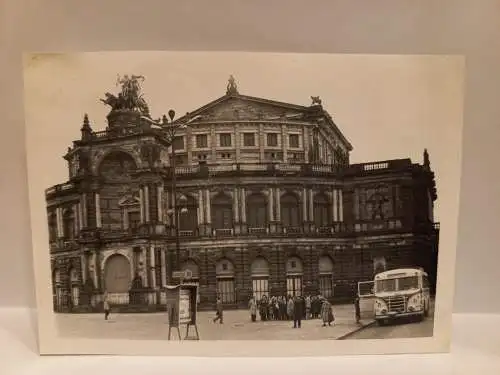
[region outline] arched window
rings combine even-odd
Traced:
[[[329,256],[322,256],[319,260],[319,285],[320,293],[323,297],[328,298],[333,297],[333,262]]]
[[[233,204],[232,199],[228,196],[221,193],[216,196],[212,201],[211,208],[212,224],[214,229],[229,229],[233,228]]]
[[[75,219],[73,210],[70,208],[64,210],[63,215],[63,227],[64,237],[67,241],[74,238],[75,226]]]
[[[179,207],[181,210],[179,214],[179,229],[182,231],[195,231],[198,226],[198,204],[196,200],[191,196],[186,196],[185,202],[182,207]],[[185,208],[185,210],[181,209]]]
[[[220,298],[223,304],[232,304],[236,302],[235,283],[235,275],[234,266],[232,262],[227,259],[222,259],[217,263],[216,267],[217,289],[217,297]]]
[[[251,195],[247,197],[246,202],[246,214],[247,223],[249,228],[266,228],[268,224],[268,215],[266,198],[262,193],[251,194]]]
[[[302,295],[302,290],[303,268],[302,261],[297,257],[291,257],[287,259],[286,266],[287,288],[287,295],[294,296],[298,296]]]
[[[269,297],[269,266],[267,260],[262,257],[258,257],[251,263],[251,272],[252,282],[253,296],[259,302],[264,295]]]
[[[294,194],[288,193],[281,197],[280,203],[281,207],[281,219],[284,227],[295,227],[300,225],[300,203],[298,198]]]
[[[314,207],[314,221],[316,228],[325,227],[331,225],[331,210],[329,207],[329,202],[327,198],[324,194],[315,194],[313,203]]]
[[[57,223],[57,217],[56,213],[52,211],[52,212],[49,213],[48,218],[49,237],[49,241],[52,242],[56,241],[58,236]]]
[[[136,164],[132,156],[126,152],[120,151],[114,151],[106,155],[100,163],[99,168],[99,175],[104,178],[105,182],[117,182],[130,180],[132,172],[136,169]]]
[[[200,274],[198,265],[193,261],[192,260],[188,260],[182,264],[181,270],[184,271],[189,270],[191,273],[191,278],[186,280],[184,282],[193,283],[197,285],[198,285],[197,300],[198,304],[200,302],[199,287]]]
[[[104,272],[104,283],[105,289],[108,293],[109,302],[116,304],[128,304],[128,294],[131,284],[132,279],[130,262],[126,257],[120,254],[111,255],[106,261]]]

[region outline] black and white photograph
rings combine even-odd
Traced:
[[[464,61],[452,56],[355,55],[219,52],[91,52],[70,54],[34,54],[25,56],[25,102],[27,154],[40,341],[47,354],[197,354],[212,350],[229,355],[244,352],[303,355],[316,351],[322,355],[436,351],[446,350],[450,333],[460,182]]]

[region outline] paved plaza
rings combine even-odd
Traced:
[[[211,322],[216,313],[212,311],[198,312],[198,329],[201,340],[299,340],[338,339],[359,329],[364,325],[371,323],[371,320],[362,320],[360,325],[356,323],[353,305],[334,305],[333,309],[335,316],[335,322],[329,327],[323,327],[320,319],[302,321],[302,329],[293,329],[293,321],[264,321],[251,322],[248,310],[230,310],[224,311],[224,324],[215,323]],[[105,321],[102,314],[56,314],[58,329],[61,335],[67,337],[148,340],[155,340],[168,339],[168,321],[166,313],[135,314],[111,314],[110,320]],[[173,330],[172,339],[177,340],[177,331]],[[185,335],[185,327],[181,326],[181,333],[183,339]]]

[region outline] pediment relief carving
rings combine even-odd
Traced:
[[[191,122],[202,121],[215,121],[219,120],[223,121],[248,120],[287,120],[300,119],[305,115],[299,111],[291,109],[281,106],[277,103],[276,105],[260,103],[240,98],[230,98],[203,111],[191,119]]]

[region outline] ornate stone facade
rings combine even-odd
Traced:
[[[191,269],[193,282],[199,283],[200,308],[212,307],[218,294],[228,306],[246,306],[250,296],[321,293],[334,301],[352,300],[357,282],[371,279],[374,273],[383,269],[412,266],[424,267],[435,285],[439,226],[433,222],[433,203],[437,198],[434,177],[426,151],[422,165],[403,159],[357,164],[348,163],[351,146],[315,96],[311,106],[299,106],[239,94],[233,79],[228,86],[226,95],[168,124],[177,128],[174,140],[176,199],[172,193],[173,164],[165,127],[156,126],[136,86],[131,85],[125,96],[108,95],[104,102],[112,106],[106,131],[93,131],[86,115],[80,137],[66,153],[70,177],[68,182],[48,188],[46,193],[55,311],[99,311],[102,292],[107,289],[112,304],[123,309],[147,310],[162,309],[163,289],[167,284],[170,269]],[[179,250],[176,244],[174,212],[179,214]],[[129,95],[138,95],[142,100],[130,100]],[[175,203],[182,210],[171,210]]]

